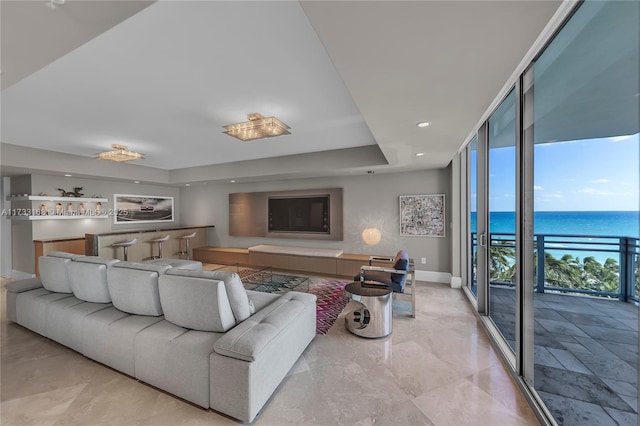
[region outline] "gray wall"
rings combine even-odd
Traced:
[[[227,247],[248,247],[258,244],[268,244],[341,249],[348,253],[393,255],[401,248],[405,248],[416,261],[416,268],[420,270],[450,273],[451,269],[451,247],[450,238],[451,230],[448,225],[445,238],[427,237],[400,237],[399,232],[399,195],[445,194],[447,203],[446,220],[450,225],[450,168],[414,172],[365,175],[244,184],[239,183],[195,184],[181,191],[181,213],[184,222],[188,224],[210,223],[216,225],[211,240],[212,245]],[[229,222],[228,193],[325,188],[329,187],[343,188],[344,213],[344,241],[320,241],[278,238],[230,237],[228,230]],[[382,241],[376,246],[366,246],[361,237],[362,230],[372,226],[379,228],[382,234]],[[422,257],[428,259],[425,265],[419,264]]]

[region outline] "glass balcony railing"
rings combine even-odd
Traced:
[[[640,302],[640,239],[631,237],[548,234],[534,234],[534,253],[536,266],[535,285],[535,292],[573,293],[619,299],[626,302]],[[490,277],[492,285],[513,286],[515,279],[515,234],[498,233],[491,235],[491,252]],[[475,256],[477,245],[477,234],[473,232],[471,250],[475,267]],[[473,288],[476,285],[474,272]]]

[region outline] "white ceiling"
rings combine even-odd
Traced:
[[[560,1],[424,1],[420,2],[382,1],[254,1],[178,1],[140,2],[69,1],[51,10],[43,2],[2,1],[2,143],[81,156],[75,163],[96,164],[92,156],[117,142],[148,155],[136,165],[174,171],[195,181],[217,180],[224,164],[241,162],[246,170],[273,167],[261,175],[288,176],[282,163],[264,162],[269,158],[322,152],[369,153],[367,161],[353,165],[357,170],[409,170],[446,167],[556,10]],[[292,127],[290,135],[243,143],[222,133],[222,125],[245,120],[253,112],[276,116]],[[21,61],[15,58],[44,55],[31,47],[40,39],[56,45],[59,59],[48,57],[48,66],[20,66],[23,62],[37,63],[45,59]],[[341,162],[330,162],[324,154],[322,164],[304,174],[317,175],[353,172]],[[3,171],[15,172],[15,165],[2,160]],[[424,130],[414,126],[421,119],[433,123]],[[299,176],[301,171],[292,169],[289,178]],[[74,32],[67,27],[75,25],[83,29]],[[424,157],[414,157],[416,152],[427,152]],[[60,24],[65,34],[58,37]],[[117,18],[124,21],[112,27]]]

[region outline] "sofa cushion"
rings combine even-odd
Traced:
[[[82,256],[77,254],[60,251],[54,251],[47,253],[47,256],[50,257],[62,258],[69,259],[73,259]]]
[[[118,259],[109,259],[93,256],[80,256],[72,260],[68,265],[68,272],[70,284],[75,297],[84,301],[98,303],[107,303],[111,302],[111,297],[109,293],[107,281],[107,269],[117,263]]]
[[[223,334],[189,330],[179,327],[167,321],[161,321],[136,334],[134,351],[135,361],[135,378],[165,390],[204,408],[209,408],[211,383],[210,378],[210,355],[213,351],[213,344]],[[226,392],[225,388],[220,388],[213,391]],[[225,385],[232,387],[232,382]]]
[[[71,293],[73,292],[70,284],[67,267],[72,260],[69,258],[50,256],[40,256],[38,260],[39,271],[43,287],[49,291],[61,293]]]
[[[6,284],[5,287],[8,292],[17,293],[21,293],[26,291],[30,291],[35,289],[43,287],[40,276],[39,277],[31,278],[23,280],[14,281]]]
[[[171,274],[172,270],[168,270],[166,274],[159,276],[159,287],[160,299],[166,320],[179,326],[195,330],[206,331],[224,332],[237,324],[225,289],[224,281]]]
[[[283,295],[250,318],[219,339],[214,345],[215,353],[250,362],[254,362],[265,347],[273,342],[276,336],[280,333],[305,310],[308,305],[313,304],[315,311],[316,295],[294,292],[290,292]]]
[[[172,275],[223,281],[225,286],[227,296],[237,323],[244,321],[255,312],[255,308],[248,298],[247,293],[238,274],[234,273],[218,271],[192,271],[181,269],[172,269],[166,273]]]
[[[158,279],[160,275],[165,273],[170,267],[166,265],[162,265],[132,262],[118,262],[107,270],[107,277],[108,289],[114,306],[120,310],[132,314],[152,316],[159,316],[163,315],[158,286]]]

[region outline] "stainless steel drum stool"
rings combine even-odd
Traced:
[[[153,245],[151,248],[151,253],[152,255],[147,259],[157,259],[162,258],[162,243],[170,239],[170,235],[165,235],[167,236],[147,240],[147,242],[151,244],[156,243],[158,244],[158,256],[154,256],[153,253]]]
[[[356,281],[347,285],[344,290],[349,297],[360,304],[359,308],[347,314],[345,318],[346,326],[349,331],[359,336],[369,338],[378,338],[388,336],[392,331],[392,289],[385,286],[376,286],[368,287],[364,285],[360,281]]]
[[[190,260],[189,249],[189,241],[190,239],[195,237],[197,232],[193,232],[192,234],[181,236],[177,238],[182,241],[183,239],[185,242],[185,250],[181,250],[176,253],[180,256],[184,255],[186,256],[186,260]],[[179,244],[181,245],[180,241]]]
[[[111,245],[110,247],[119,248],[117,247],[122,247],[124,251],[124,261],[128,261],[128,248],[133,245],[137,244],[137,239],[135,238],[129,241],[125,241],[112,244]]]

